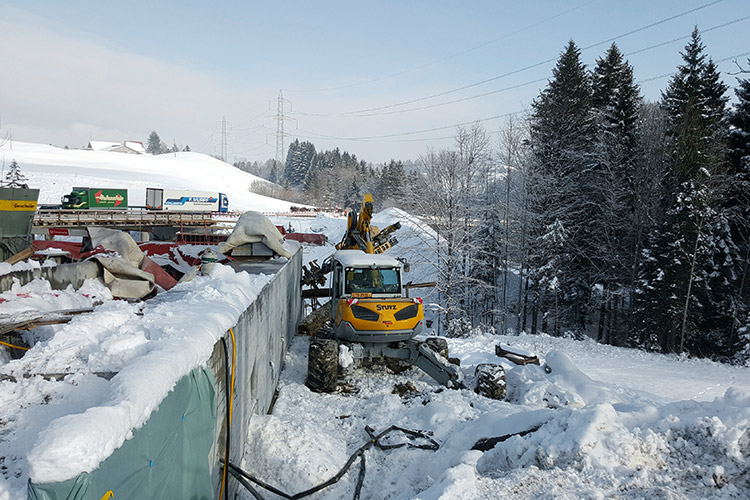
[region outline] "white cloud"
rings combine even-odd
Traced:
[[[16,139],[75,146],[86,144],[91,137],[110,140],[145,139],[152,129],[159,131],[168,143],[174,138],[181,143],[210,142],[210,134],[225,111],[234,108],[237,101],[250,108],[254,100],[265,108],[267,99],[265,90],[233,87],[209,75],[190,70],[157,58],[104,47],[96,41],[73,37],[56,31],[46,22],[33,23],[31,18],[10,21],[3,14],[0,27],[4,39],[13,41],[12,47],[0,53],[0,67],[4,68],[3,91],[0,97],[0,112],[4,134],[11,131]]]

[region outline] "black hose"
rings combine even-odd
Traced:
[[[252,476],[229,461],[228,466],[233,477],[240,476],[285,499],[296,500],[313,494],[338,482],[348,471],[356,459],[361,457],[360,470],[355,488],[354,499],[359,499],[366,471],[365,458],[364,452],[373,446],[383,450],[388,450],[406,446],[410,448],[433,450],[439,449],[439,444],[425,432],[406,429],[393,425],[376,435],[371,427],[367,426],[365,428],[370,440],[354,452],[349,458],[345,464],[333,477],[322,483],[307,490],[291,495],[280,490]],[[409,440],[420,439],[426,439],[429,444],[414,444],[406,442],[392,445],[381,444],[380,440],[395,430],[406,435]],[[241,484],[245,485],[241,480]]]
[[[366,470],[366,455],[362,454],[360,464],[360,469],[354,495],[353,500],[359,500],[361,491],[363,484],[364,479]]]
[[[226,420],[227,424],[225,448],[225,457],[224,462],[225,464],[229,461],[230,439],[230,423],[229,419],[230,415],[230,397],[229,392],[230,383],[229,360],[228,351],[225,339],[223,335],[221,339],[223,346],[225,361],[225,382],[226,404]],[[223,481],[224,487],[223,498],[228,500],[228,481]],[[227,470],[222,473],[226,474]],[[231,470],[229,470],[230,474]]]
[[[237,479],[239,483],[243,486],[258,500],[264,500],[262,496],[258,491],[254,489],[252,485],[243,477],[231,467],[228,470],[231,475]]]
[[[515,436],[519,436],[523,437],[540,429],[545,424],[540,424],[540,425],[518,432],[490,438],[483,438],[477,441],[470,450],[488,451],[495,447],[499,443],[505,441],[510,438]]]

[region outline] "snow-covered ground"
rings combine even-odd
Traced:
[[[344,465],[351,454],[369,440],[366,425],[379,432],[393,425],[428,433],[440,447],[436,450],[404,447],[385,451],[371,447],[365,454],[366,472],[361,499],[629,498],[750,498],[750,369],[547,336],[490,336],[479,334],[449,341],[450,355],[459,358],[468,389],[447,390],[414,368],[395,375],[382,367],[350,369],[339,393],[314,394],[304,386],[308,338],[298,336],[291,344],[273,413],[253,419],[242,468],[292,495],[328,479]],[[52,291],[43,280],[0,294],[0,315],[19,316],[29,311],[94,307],[94,311],[61,325],[39,327],[29,334],[35,345],[20,361],[0,352],[0,500],[26,498],[26,480],[55,481],[92,469],[142,423],[179,378],[207,356],[211,346],[236,319],[264,283],[264,277],[236,274],[219,264],[210,276],[200,276],[140,305],[114,300],[98,281],[88,281],[82,290]],[[206,172],[179,154],[173,160],[179,178],[163,172],[161,158],[151,158],[153,170],[131,165],[88,165],[86,175],[98,182],[128,187],[152,185],[222,190],[240,200],[228,187],[201,184]],[[7,163],[15,157],[33,187],[42,187],[41,201],[53,203],[72,186],[89,183],[70,180],[81,171],[63,149],[43,160],[32,151],[21,157],[14,142],[13,155],[3,149]],[[412,261],[411,281],[434,280],[430,246],[435,236],[414,218],[395,209],[377,213],[374,223],[381,227],[400,219],[399,244],[388,253]],[[508,400],[493,401],[471,391],[475,366],[484,362],[503,363],[507,370]],[[341,240],[346,219],[321,216],[311,219],[273,217],[273,222],[298,231],[325,233],[331,243]],[[500,342],[538,354],[543,365],[515,366],[495,356],[494,346]],[[357,461],[339,483],[312,496],[318,499],[352,498],[360,466]],[[305,247],[305,260],[322,259],[333,250],[331,244],[324,247]],[[478,440],[513,435],[484,451],[471,449]],[[58,381],[26,373],[73,373]],[[389,444],[409,441],[396,432],[389,437]],[[183,178],[183,185],[167,185],[164,179]],[[437,300],[428,289],[420,289],[428,302]],[[119,372],[110,380],[94,373]],[[247,204],[255,210],[286,210],[270,208]],[[279,497],[260,489],[266,499]],[[0,263],[0,274],[12,268]],[[51,165],[64,165],[50,173]],[[158,365],[159,377],[150,373]]]

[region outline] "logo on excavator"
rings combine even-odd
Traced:
[[[388,305],[376,304],[376,309],[377,311],[388,310],[396,310],[396,306],[394,305]]]

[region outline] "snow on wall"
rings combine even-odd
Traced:
[[[48,343],[34,348],[24,359],[7,363],[5,370],[23,380],[21,374],[32,368],[46,372],[111,370],[117,373],[110,381],[100,381],[100,389],[82,412],[61,416],[41,429],[28,455],[29,477],[36,484],[47,484],[67,480],[83,473],[96,474],[98,464],[115,455],[134,430],[143,427],[177,382],[195,367],[209,365],[216,379],[216,404],[217,418],[213,450],[207,460],[213,465],[213,487],[219,487],[219,458],[223,458],[226,427],[225,419],[226,395],[224,383],[225,370],[221,339],[223,335],[231,351],[232,339],[226,332],[232,326],[236,344],[236,361],[232,429],[232,456],[241,457],[248,423],[253,415],[265,413],[270,407],[286,350],[301,314],[300,283],[302,253],[297,243],[292,243],[292,259],[275,259],[275,263],[257,265],[253,275],[224,266],[216,266],[209,276],[198,278],[196,283],[182,285],[142,306],[116,301],[106,303],[86,321],[71,322]],[[102,335],[110,336],[118,331],[117,345],[99,340]],[[82,347],[87,356],[81,357],[80,337],[90,337],[90,347]],[[79,338],[71,344],[69,336]]]

